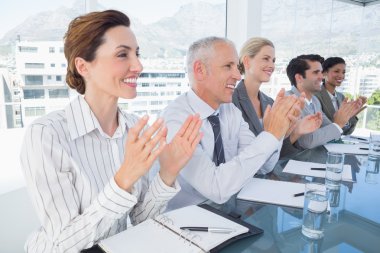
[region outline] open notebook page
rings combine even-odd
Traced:
[[[227,240],[241,234],[248,232],[248,228],[227,219],[212,212],[206,210],[197,206],[190,206],[182,208],[158,216],[154,220],[150,219],[102,241],[99,244],[102,249],[108,253],[112,253],[137,252],[141,253],[150,252],[161,253],[174,252],[178,253],[203,252],[208,251]],[[218,227],[233,228],[235,232],[225,234],[204,232],[184,231],[179,228],[183,226],[201,227]]]
[[[195,241],[197,243],[204,249],[209,250],[215,247],[225,241],[238,235],[248,232],[248,228],[241,225],[225,218],[221,216],[198,206],[194,205],[171,211],[163,215],[168,217],[175,224],[174,228],[194,226],[199,227],[216,227],[231,228],[236,231],[228,234],[218,233],[201,232],[191,231],[191,234],[194,235]]]
[[[176,252],[181,253],[193,253],[204,252],[199,248],[180,237],[175,233],[164,227],[152,219],[149,219],[139,224],[100,242],[99,245],[106,253],[149,253],[151,252],[160,253]]]

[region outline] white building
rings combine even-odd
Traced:
[[[36,118],[58,109],[62,108],[68,103],[70,98],[77,95],[76,91],[69,88],[65,82],[65,78],[67,63],[63,51],[63,41],[22,41],[17,43],[16,54],[16,68],[21,80],[21,87],[23,92],[22,105],[22,117],[25,125],[29,124]],[[153,116],[152,119],[173,100],[179,95],[188,90],[188,83],[183,64],[163,64],[162,61],[156,66],[145,66],[145,69],[138,80],[137,98],[130,100],[120,99],[120,106],[125,109],[138,115],[148,114]],[[151,65],[156,65],[146,60]]]
[[[16,81],[11,73],[5,67],[0,70],[0,129],[23,127],[22,126],[21,110],[20,97],[20,90],[16,85]]]
[[[20,77],[22,92],[22,116],[24,125],[27,125],[36,118],[50,112],[64,107],[69,101],[70,93],[65,81],[65,76],[67,64],[63,52],[63,41],[35,41],[31,42],[25,41],[21,41],[16,44],[16,70]]]

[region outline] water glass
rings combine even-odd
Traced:
[[[340,206],[340,188],[336,189],[330,190],[328,192],[328,198],[327,215],[327,222],[330,223],[334,223],[338,221],[339,219],[339,214],[341,209]]]
[[[327,189],[325,185],[317,183],[306,183],[305,186],[305,194],[303,211],[302,234],[307,237],[314,239],[318,239],[323,237],[323,230],[322,230],[325,211],[326,211],[328,199],[327,193]]]
[[[365,182],[369,184],[377,184],[379,180],[380,161],[380,157],[372,156],[368,156],[367,166],[366,171]]]
[[[380,158],[380,133],[375,132],[371,132],[370,136],[369,147],[369,158]]]
[[[344,154],[342,153],[329,152],[327,153],[326,168],[326,173],[325,177],[326,181],[325,180],[326,186],[330,189],[337,189],[340,187],[340,183],[342,178],[342,174],[344,162]]]

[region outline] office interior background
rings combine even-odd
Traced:
[[[336,56],[344,57],[347,64],[347,74],[340,91],[353,98],[361,94],[370,98],[368,108],[359,115],[358,131],[380,130],[380,1],[336,0],[165,0],[158,1],[152,0],[71,0],[67,1],[35,0],[16,0],[1,2],[0,15],[0,165],[0,252],[23,252],[23,245],[27,236],[38,223],[25,189],[25,184],[19,162],[19,152],[25,127],[38,117],[62,108],[77,94],[66,85],[65,76],[67,64],[63,54],[63,36],[70,21],[75,17],[90,11],[109,9],[118,9],[130,16],[132,23],[132,29],[135,33],[141,49],[144,70],[138,81],[138,97],[132,101],[121,99],[119,106],[138,115],[150,114],[154,118],[175,98],[189,89],[185,67],[186,51],[191,42],[199,38],[212,35],[226,37],[234,41],[238,51],[245,40],[253,36],[263,36],[273,41],[276,48],[276,69],[269,83],[263,85],[262,90],[273,98],[281,88],[290,89],[290,84],[285,69],[290,59],[302,53],[317,53],[325,57]]]

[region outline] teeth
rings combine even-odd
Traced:
[[[126,78],[122,80],[124,81],[122,82],[129,83],[136,83],[137,79],[138,78]]]
[[[227,88],[229,88],[234,89],[235,87],[235,85],[229,84],[227,84]]]

